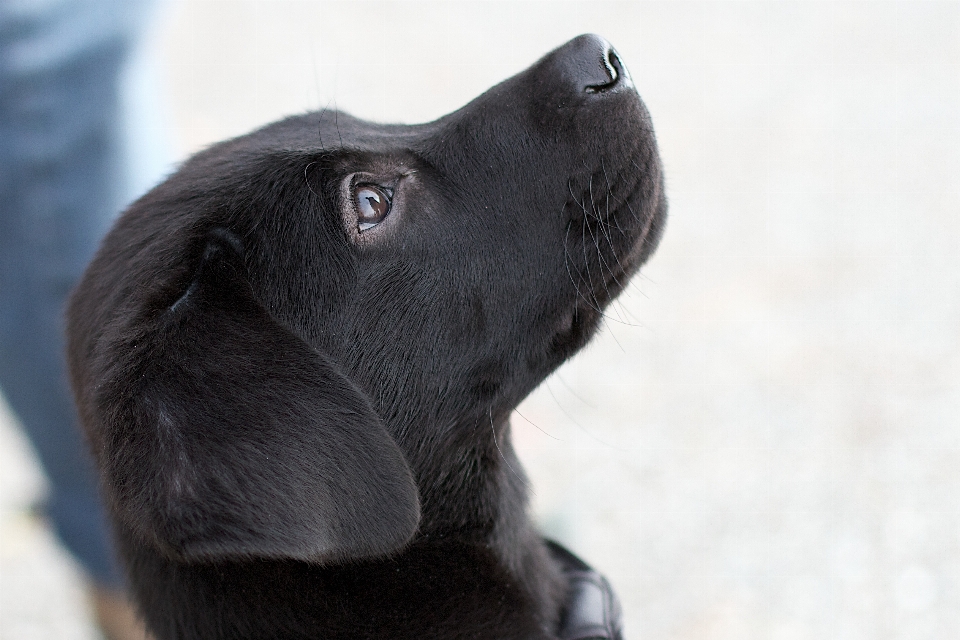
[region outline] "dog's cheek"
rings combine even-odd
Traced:
[[[446,316],[443,324],[448,341],[453,345],[458,345],[462,348],[466,344],[482,345],[489,336],[489,331],[493,329],[489,324],[486,312],[488,305],[484,303],[484,294],[479,287],[473,286],[467,292],[456,288],[451,289],[445,300],[436,312]]]

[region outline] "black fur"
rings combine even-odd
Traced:
[[[666,211],[660,164],[649,116],[618,59],[600,38],[582,35],[445,118],[421,126],[377,125],[328,111],[290,118],[203,151],[129,209],[111,231],[72,298],[69,310],[69,359],[78,407],[96,456],[135,599],[157,638],[553,638],[566,591],[565,579],[528,519],[525,481],[510,442],[508,416],[520,401],[595,332],[603,311],[657,244]],[[379,226],[359,232],[351,188],[361,182],[393,190],[393,211]]]

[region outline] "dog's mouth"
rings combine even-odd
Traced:
[[[557,358],[564,358],[585,345],[605,315],[605,309],[627,286],[629,280],[650,254],[657,243],[665,212],[659,165],[649,160],[648,144],[638,141],[627,153],[606,155],[598,162],[595,170],[578,173],[568,179],[568,198],[564,208],[565,231],[564,244],[565,267],[573,293],[572,304],[559,320],[550,343],[550,350]]]
[[[564,217],[567,224],[564,243],[566,267],[583,313],[589,308],[598,313],[624,290],[629,279],[651,252],[657,241],[663,210],[659,164],[647,162],[645,151],[648,145],[639,142],[620,158],[601,158],[595,170],[574,175],[568,181],[569,196],[565,206]]]

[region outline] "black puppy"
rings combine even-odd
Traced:
[[[582,616],[569,576],[588,569],[538,536],[528,519],[526,487],[510,441],[508,417],[520,401],[595,332],[602,312],[657,245],[666,212],[658,153],[649,116],[616,53],[596,36],[581,36],[447,117],[422,126],[377,125],[330,112],[290,118],[203,151],[129,209],[111,231],[72,298],[69,310],[69,359],[80,415],[95,452],[133,594],[148,625],[158,638],[552,638],[577,635]]]

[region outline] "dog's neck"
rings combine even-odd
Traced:
[[[536,535],[527,512],[529,484],[511,443],[509,418],[479,416],[472,421],[447,429],[428,429],[419,431],[440,435],[414,444],[401,442],[416,478],[420,493],[422,517],[416,540],[425,542],[446,540],[452,538],[481,542],[494,551],[506,568],[518,575],[522,572],[526,540]]]

